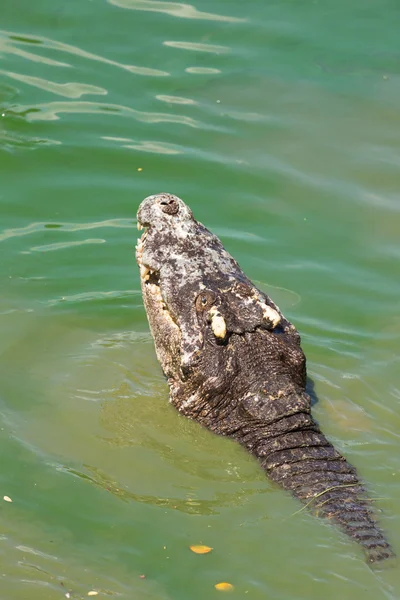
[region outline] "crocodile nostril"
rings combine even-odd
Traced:
[[[160,203],[163,212],[167,214],[177,214],[179,211],[179,206],[177,200],[173,197],[169,197],[171,198],[162,198],[159,203]]]

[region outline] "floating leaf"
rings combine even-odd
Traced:
[[[205,545],[191,545],[190,548],[191,551],[197,554],[206,554],[212,551],[214,549]]]
[[[216,584],[215,583],[215,588],[220,591],[232,591],[234,588],[235,587],[231,584],[227,582],[221,582]]]

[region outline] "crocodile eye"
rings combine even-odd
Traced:
[[[215,301],[215,294],[212,292],[207,290],[202,292],[197,296],[195,303],[196,307],[196,309],[201,312],[204,311],[212,306]]]
[[[161,206],[161,210],[165,213],[170,215],[177,214],[179,211],[179,206],[177,201],[176,198],[172,197],[162,197],[162,199],[158,202]]]

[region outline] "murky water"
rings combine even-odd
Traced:
[[[146,195],[166,190],[184,197],[200,220],[218,234],[249,276],[267,291],[299,329],[319,399],[313,411],[325,431],[366,480],[384,528],[400,554],[399,352],[400,164],[400,79],[399,6],[396,0],[360,2],[198,2],[194,5],[152,0],[42,0],[23,6],[2,0],[0,34],[0,142],[1,146],[0,233],[0,440],[2,463],[0,474],[0,600],[83,598],[97,590],[98,597],[181,600],[218,596],[214,584],[224,580],[235,586],[231,598],[299,600],[400,598],[399,566],[377,573],[366,565],[360,550],[332,526],[309,516],[293,499],[267,481],[255,462],[234,443],[216,437],[178,415],[168,404],[168,391],[155,357],[142,304],[134,255],[136,209]],[[187,548],[199,542],[215,548],[209,555],[197,556]]]

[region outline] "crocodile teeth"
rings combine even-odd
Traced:
[[[142,260],[142,256],[144,248],[144,242],[146,238],[147,234],[147,231],[145,231],[141,237],[141,238],[138,239],[136,245],[136,252],[138,260]]]
[[[211,327],[215,336],[216,337],[221,339],[225,338],[227,330],[226,325],[225,319],[217,309],[218,308],[214,307],[210,310],[209,315],[211,322]]]
[[[277,311],[276,311],[272,308],[266,304],[262,305],[263,314],[264,318],[272,323],[273,328],[275,328],[279,323],[281,319],[281,318]]]
[[[149,280],[150,273],[150,269],[143,265],[141,265],[140,268],[140,275],[142,279],[146,281],[148,278]]]

